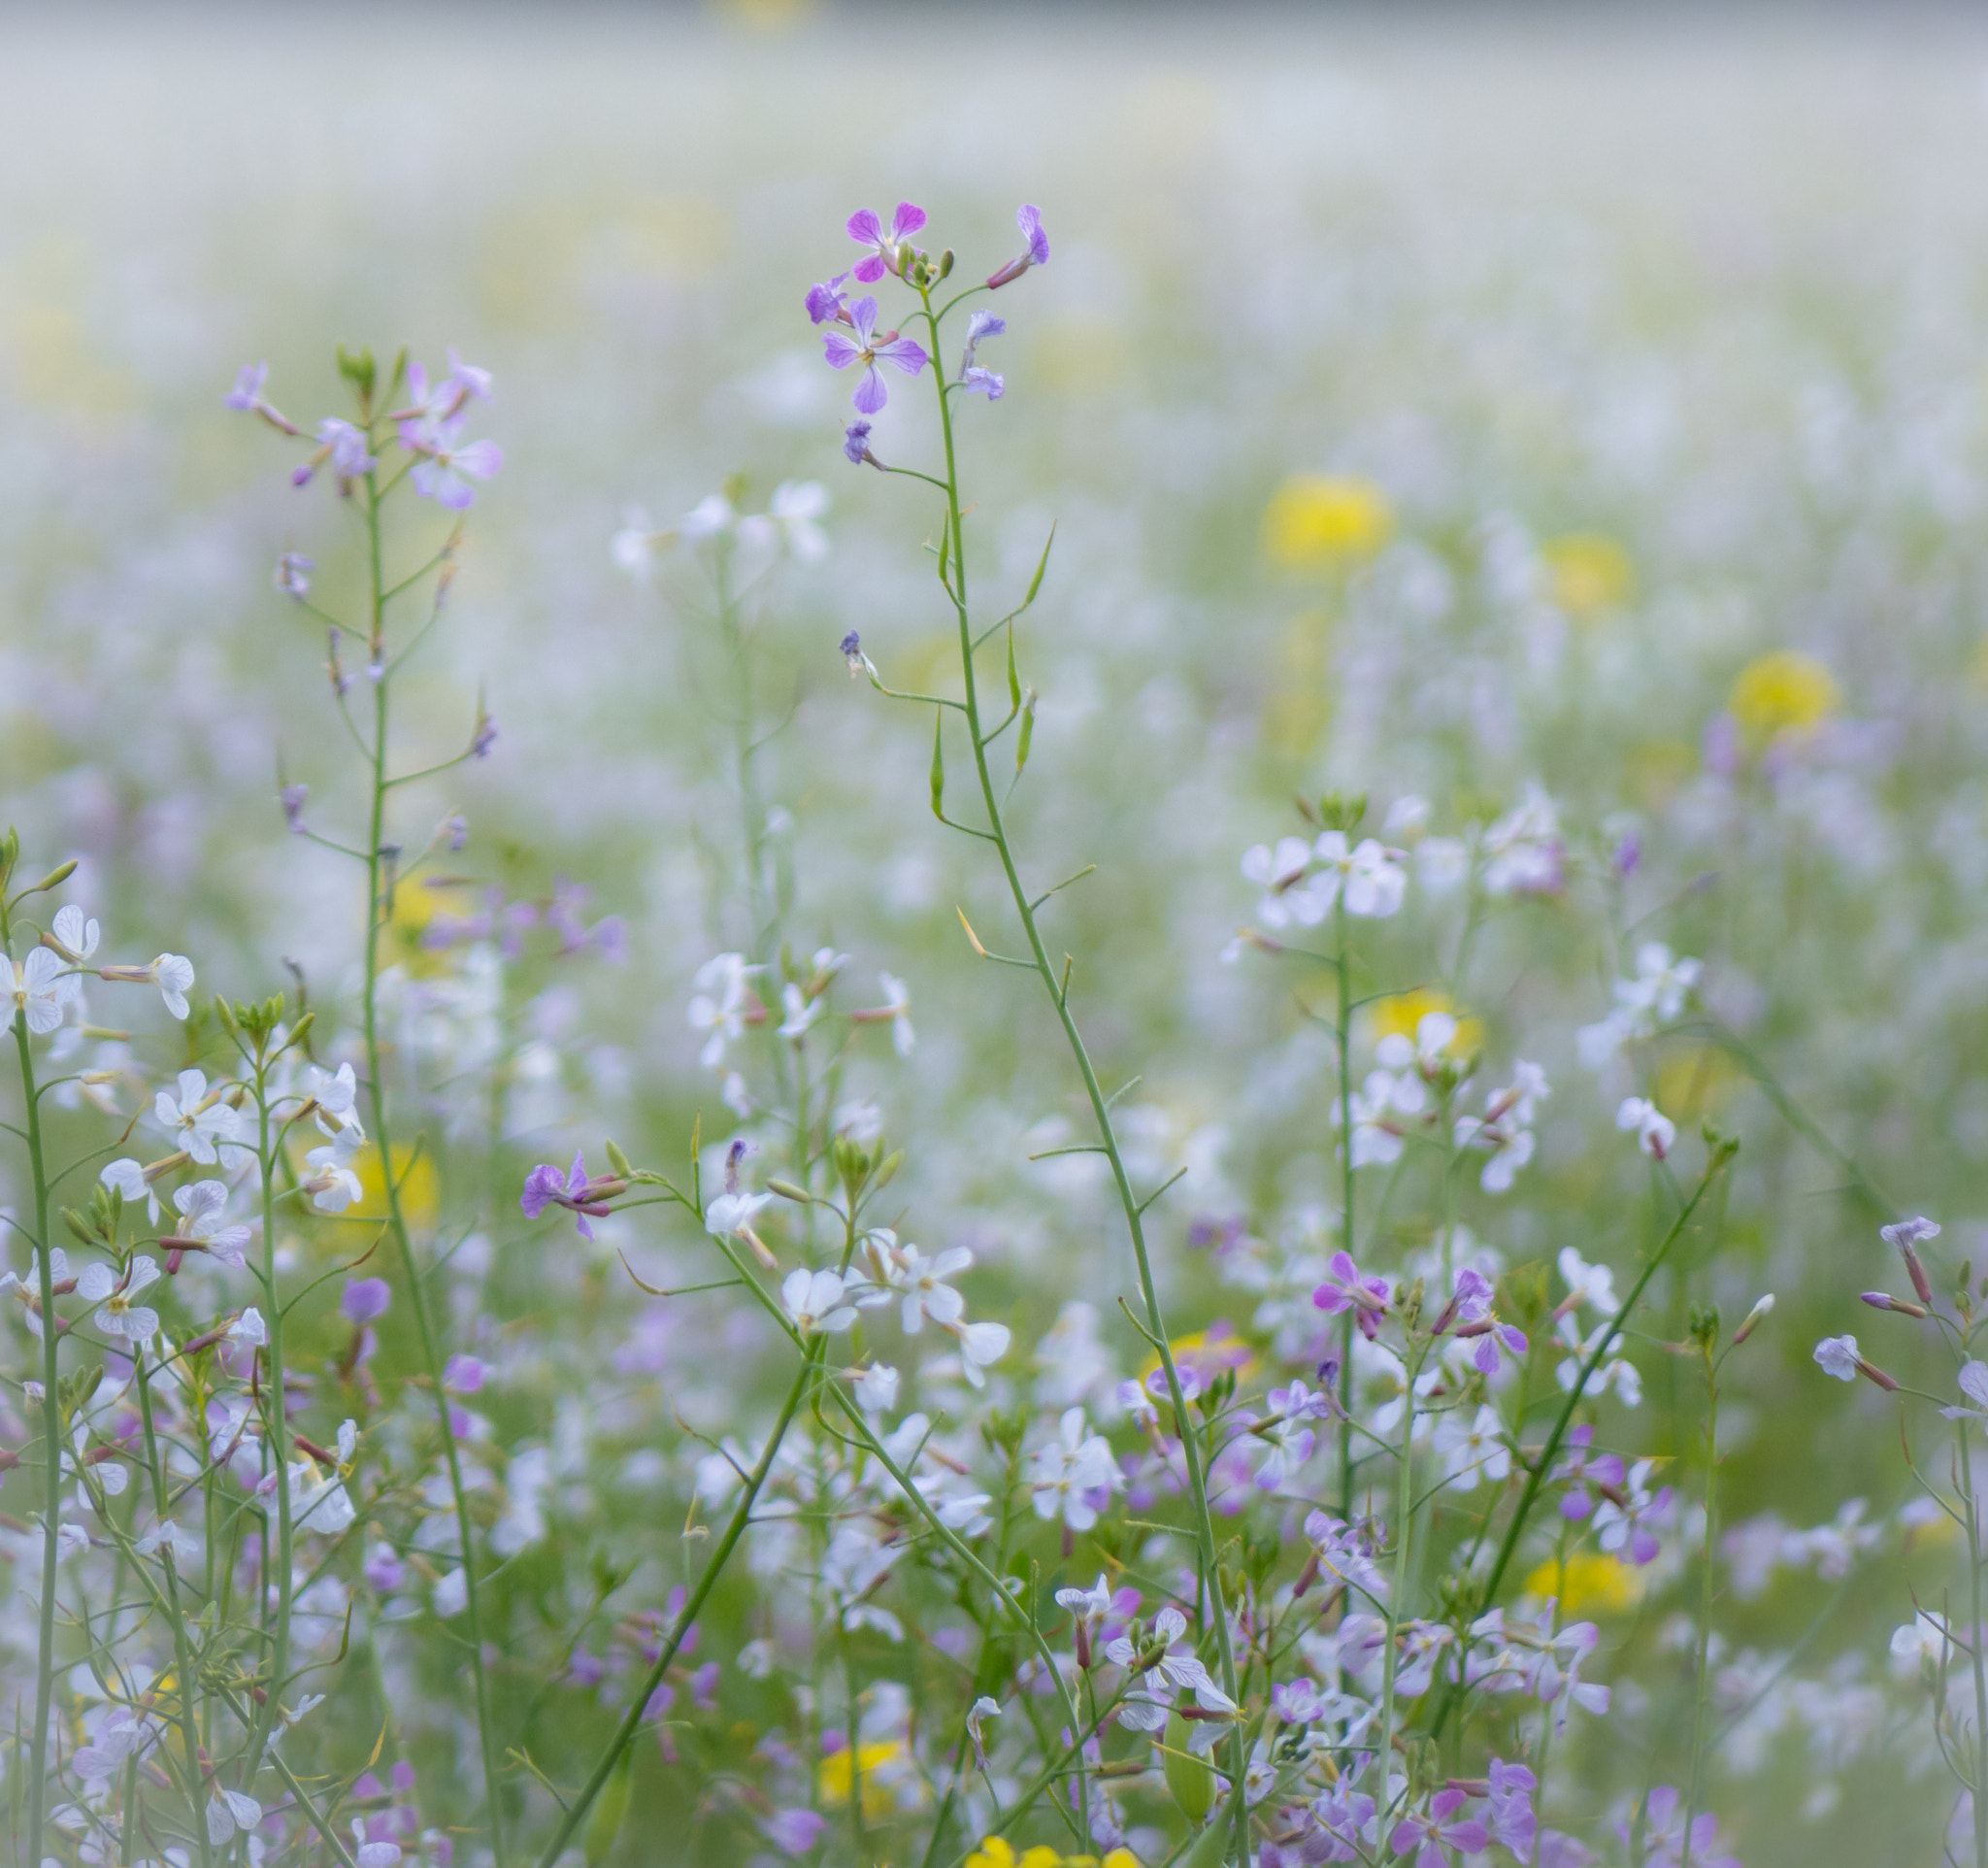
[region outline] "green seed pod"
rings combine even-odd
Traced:
[[[1217,1821],[1207,1828],[1197,1840],[1180,1864],[1180,1868],[1223,1868],[1234,1840],[1232,1826],[1226,1821]]]
[[[1215,1800],[1216,1772],[1203,1757],[1188,1755],[1187,1747],[1193,1727],[1176,1713],[1170,1718],[1165,1731],[1164,1777],[1175,1801],[1189,1821],[1198,1824],[1205,1820]]]
[[[1017,739],[1015,771],[1018,778],[1025,767],[1031,749],[1036,701],[1035,691],[1031,688],[1027,692],[1023,702]]]
[[[953,268],[955,257],[953,250],[949,248],[942,250],[937,263],[937,278],[943,281],[948,277]]]
[[[933,754],[929,777],[931,808],[935,817],[943,818],[943,802],[944,780],[943,756],[943,716],[935,709],[935,735]]]

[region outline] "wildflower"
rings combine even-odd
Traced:
[[[1674,1124],[1662,1115],[1652,1101],[1631,1096],[1621,1103],[1616,1113],[1615,1125],[1621,1131],[1636,1130],[1640,1149],[1658,1162],[1664,1161],[1675,1141],[1676,1132]]]
[[[1264,514],[1263,530],[1265,548],[1274,561],[1290,569],[1333,569],[1360,563],[1376,555],[1392,535],[1396,524],[1392,505],[1383,489],[1373,481],[1354,476],[1322,476],[1294,475],[1281,484]]]
[[[1847,1383],[1860,1374],[1886,1391],[1896,1390],[1898,1383],[1861,1355],[1854,1336],[1844,1335],[1821,1340],[1813,1351],[1813,1358],[1832,1378]]]
[[[1556,1379],[1563,1391],[1572,1391],[1582,1368],[1612,1331],[1612,1323],[1605,1318],[1584,1341],[1571,1315],[1560,1317],[1556,1325],[1557,1335],[1569,1352],[1556,1366]],[[1616,1356],[1598,1366],[1585,1390],[1587,1397],[1598,1398],[1613,1389],[1626,1407],[1640,1407],[1642,1395],[1640,1373],[1627,1358]]]
[[[162,1275],[150,1255],[137,1255],[121,1280],[102,1262],[86,1266],[77,1280],[77,1292],[84,1301],[101,1305],[94,1318],[95,1326],[108,1337],[122,1337],[136,1350],[158,1332],[159,1318],[156,1311],[133,1300]]]
[[[1468,1422],[1460,1414],[1445,1415],[1436,1427],[1433,1446],[1441,1458],[1446,1481],[1458,1491],[1474,1491],[1481,1476],[1498,1484],[1508,1477],[1512,1460],[1496,1410],[1483,1404]]]
[[[404,428],[402,444],[421,456],[411,469],[410,478],[417,494],[432,499],[447,511],[462,511],[474,503],[475,492],[463,476],[488,482],[502,469],[504,457],[500,446],[487,438],[467,443],[460,442],[461,422],[444,422],[428,428],[412,442]]]
[[[142,1198],[147,1202],[149,1218],[154,1223],[159,1219],[160,1206],[155,1187],[156,1181],[184,1163],[188,1157],[182,1151],[147,1168],[129,1157],[111,1162],[100,1172],[99,1179],[104,1185],[120,1194],[125,1201],[134,1205]]]
[[[391,1290],[386,1281],[381,1278],[365,1278],[348,1282],[341,1295],[340,1311],[354,1325],[363,1325],[384,1315],[390,1307]]]
[[[1453,1138],[1456,1146],[1483,1149],[1490,1155],[1478,1179],[1487,1192],[1507,1192],[1512,1185],[1517,1170],[1530,1160],[1537,1145],[1532,1127],[1538,1103],[1551,1093],[1541,1067],[1521,1059],[1514,1063],[1514,1083],[1487,1095],[1483,1117],[1460,1117],[1454,1125]]]
[[[1941,1229],[1938,1224],[1921,1216],[1880,1228],[1880,1238],[1900,1251],[1909,1277],[1922,1304],[1930,1309],[1934,1301],[1932,1288],[1917,1251],[1919,1245],[1938,1236]]]
[[[1152,1624],[1150,1643],[1136,1646],[1130,1635],[1122,1635],[1107,1645],[1106,1657],[1119,1667],[1143,1673],[1143,1688],[1126,1693],[1119,1714],[1119,1722],[1135,1730],[1159,1731],[1165,1724],[1176,1690],[1190,1691],[1202,1711],[1233,1718],[1238,1709],[1191,1652],[1175,1652],[1174,1646],[1186,1634],[1186,1618],[1171,1605],[1160,1610]],[[1207,1734],[1211,1741],[1215,1733],[1210,1726]]]
[[[534,1167],[527,1176],[519,1203],[527,1218],[538,1218],[547,1204],[555,1204],[575,1213],[579,1234],[591,1242],[595,1237],[589,1218],[609,1216],[613,1209],[607,1202],[627,1189],[627,1183],[613,1176],[602,1181],[590,1180],[584,1167],[583,1151],[578,1151],[562,1183],[558,1168],[547,1164]]]
[[[242,366],[233,388],[223,398],[224,406],[233,410],[254,414],[282,432],[298,437],[303,432],[271,405],[262,394],[269,368],[266,361]]]
[[[898,1370],[887,1365],[872,1364],[858,1372],[852,1380],[852,1386],[860,1407],[871,1413],[886,1413],[896,1405],[900,1386],[900,1375]]]
[[[1688,1852],[1681,1795],[1675,1787],[1667,1785],[1650,1789],[1642,1809],[1642,1858],[1649,1868],[1676,1868]],[[1689,1822],[1688,1854],[1696,1868],[1741,1868],[1736,1856],[1712,1854],[1717,1826],[1716,1817],[1705,1812]],[[1617,1835],[1628,1845],[1632,1832],[1630,1823],[1618,1822]]]
[[[1073,1618],[1073,1635],[1078,1666],[1087,1671],[1092,1663],[1091,1638],[1094,1632],[1112,1611],[1113,1594],[1102,1571],[1095,1586],[1088,1590],[1075,1586],[1059,1587],[1054,1598],[1058,1605],[1070,1611]]]
[[[1371,1341],[1377,1335],[1379,1318],[1385,1313],[1391,1296],[1391,1284],[1382,1277],[1361,1275],[1350,1255],[1342,1249],[1329,1261],[1325,1281],[1314,1289],[1312,1301],[1317,1308],[1335,1317],[1352,1307],[1360,1331]]]
[[[163,952],[146,967],[108,966],[98,969],[98,977],[107,981],[158,985],[166,1010],[176,1018],[183,1020],[188,1017],[189,1008],[185,995],[196,977],[190,961],[180,955]]]
[[[313,1065],[308,1070],[310,1108],[319,1131],[329,1139],[346,1129],[357,1129],[363,1137],[356,1116],[356,1081],[353,1066],[349,1061],[342,1063],[334,1075]]]
[[[1528,1338],[1514,1326],[1499,1321],[1493,1313],[1493,1286],[1482,1274],[1470,1266],[1456,1270],[1451,1297],[1436,1320],[1433,1333],[1441,1335],[1453,1327],[1458,1338],[1476,1338],[1474,1359],[1479,1371],[1489,1376],[1500,1368],[1499,1347],[1517,1357],[1528,1351]]]
[[[985,283],[990,289],[998,289],[1022,276],[1031,266],[1048,264],[1050,250],[1039,210],[1033,205],[1024,204],[1017,212],[1016,221],[1025,243],[1024,250],[990,276]]]
[[[74,964],[85,962],[95,952],[100,941],[100,924],[93,918],[86,918],[81,909],[72,903],[58,909],[53,918],[50,943],[62,957]]]
[[[53,1031],[62,1023],[68,1002],[75,991],[75,979],[59,955],[47,947],[36,947],[23,961],[12,962],[12,992],[7,999],[4,1018],[0,1018],[0,1031],[12,1031],[17,1011],[23,1016],[27,1029],[40,1036]]]
[[[1003,1359],[1011,1344],[1011,1332],[1007,1325],[990,1321],[960,1323],[945,1326],[958,1344],[962,1375],[969,1384],[977,1388],[984,1386],[984,1370]]]
[[[944,1328],[951,1328],[964,1315],[964,1299],[944,1281],[970,1267],[975,1257],[970,1248],[951,1247],[931,1259],[924,1256],[914,1245],[907,1244],[886,1259],[886,1276],[878,1281],[903,1294],[901,1324],[906,1334],[917,1334],[927,1317]]]
[[[1617,541],[1602,533],[1576,532],[1546,541],[1539,551],[1546,577],[1546,593],[1555,606],[1574,620],[1587,621],[1625,605],[1635,594],[1636,573],[1629,555]]]
[[[741,1037],[748,1015],[748,1001],[757,1007],[746,982],[760,968],[746,964],[742,954],[731,952],[715,955],[699,969],[693,983],[695,990],[688,1006],[688,1020],[693,1030],[709,1033],[698,1061],[708,1069],[721,1065],[727,1046]]]
[[[352,1469],[358,1437],[356,1422],[348,1418],[339,1426],[335,1455],[312,1447],[298,1436],[292,1440],[305,1456],[289,1465],[288,1473],[293,1523],[322,1535],[339,1536],[354,1522],[357,1515],[343,1482]],[[317,1462],[321,1456],[331,1468],[329,1474],[321,1470]]]
[[[875,299],[867,296],[851,307],[850,327],[854,336],[846,335],[840,325],[831,327],[824,336],[825,359],[839,371],[860,362],[864,372],[852,398],[859,415],[874,415],[887,403],[887,391],[877,366],[881,361],[910,376],[916,376],[930,359],[917,344],[891,331],[879,338],[876,333],[877,306]]]
[[[1485,830],[1483,844],[1486,860],[1482,880],[1486,892],[1495,895],[1554,894],[1563,886],[1563,847],[1559,832],[1557,806],[1537,784],[1528,784],[1520,804]]]
[[[1974,1405],[1971,1407],[1945,1407],[1940,1410],[1943,1417],[1950,1419],[1973,1418],[1988,1422],[1988,1364],[1970,1357],[1957,1372],[1957,1384],[1962,1391]]]
[[[1651,1524],[1667,1517],[1672,1502],[1672,1487],[1665,1486],[1652,1493],[1647,1483],[1656,1465],[1652,1459],[1641,1459],[1631,1467],[1618,1494],[1604,1497],[1592,1519],[1600,1549],[1612,1553],[1626,1549],[1631,1561],[1643,1566],[1654,1560],[1661,1548]]]
[[[763,1831],[771,1843],[784,1853],[797,1856],[811,1851],[828,1825],[828,1818],[815,1812],[800,1806],[776,1811],[761,1823]]]
[[[1612,1317],[1620,1307],[1613,1286],[1613,1276],[1611,1268],[1588,1263],[1574,1247],[1561,1248],[1557,1260],[1559,1272],[1568,1288],[1567,1295],[1556,1308],[1556,1315],[1564,1315],[1583,1305],[1590,1306],[1605,1317]]]
[[[210,1843],[216,1847],[227,1844],[238,1831],[246,1837],[251,1836],[263,1819],[262,1806],[252,1798],[245,1794],[216,1787],[206,1808],[206,1824]]]
[[[1302,838],[1284,837],[1274,847],[1258,845],[1245,851],[1241,861],[1243,879],[1267,890],[1258,907],[1258,917],[1266,926],[1282,927],[1292,922],[1312,927],[1322,921],[1332,907],[1337,884],[1332,877],[1312,874],[1312,848]]]
[[[1770,744],[1808,733],[1837,711],[1840,703],[1840,689],[1832,672],[1816,658],[1792,650],[1767,654],[1747,664],[1737,677],[1728,701],[1728,711],[1748,747],[1757,751]]]
[[[312,1171],[301,1186],[313,1195],[313,1205],[321,1212],[340,1213],[363,1198],[364,1187],[351,1162],[363,1141],[356,1126],[341,1130],[328,1145],[308,1151],[305,1164]]]
[[[311,587],[310,572],[315,568],[315,560],[304,554],[296,552],[284,552],[279,556],[274,577],[274,586],[300,601],[307,595]]]
[[[1287,1387],[1269,1390],[1267,1398],[1273,1414],[1251,1427],[1259,1457],[1254,1483],[1263,1490],[1275,1490],[1286,1483],[1290,1476],[1310,1456],[1316,1437],[1311,1429],[1301,1423],[1329,1417],[1333,1405],[1329,1395],[1312,1393],[1302,1380],[1294,1379]]]
[[[328,417],[319,423],[317,431],[318,450],[292,473],[292,484],[299,486],[306,484],[328,460],[337,478],[344,482],[365,475],[377,466],[377,459],[370,453],[367,432],[341,418]]]
[[[1007,328],[1005,318],[984,309],[976,311],[970,318],[959,382],[965,392],[984,394],[990,402],[1001,398],[1005,391],[1005,379],[1000,375],[977,364],[977,346],[984,338],[1003,335]]]
[[[784,481],[774,489],[765,514],[741,518],[738,529],[742,546],[769,554],[781,549],[803,562],[816,562],[829,552],[829,540],[817,521],[832,504],[826,488],[818,482]]]
[[[1109,1443],[1090,1430],[1081,1405],[1064,1411],[1055,1437],[1035,1451],[1029,1464],[1035,1515],[1045,1519],[1061,1517],[1067,1528],[1075,1533],[1091,1529],[1120,1479]]]
[[[898,203],[887,234],[877,213],[867,209],[856,211],[845,224],[850,239],[871,250],[850,269],[857,282],[868,284],[877,283],[888,273],[902,273],[905,258],[899,249],[907,239],[926,226],[927,217],[922,209],[909,202]],[[814,308],[811,293],[810,312],[812,317]]]
[[[900,1057],[909,1057],[915,1044],[915,1034],[909,1014],[909,992],[904,981],[892,974],[883,971],[878,977],[884,1002],[880,1007],[857,1010],[849,1015],[854,1023],[887,1022],[890,1026],[893,1046]]]
[[[784,1017],[777,1035],[798,1042],[824,1013],[825,1007],[821,999],[805,993],[800,985],[790,982],[783,986],[781,1000]]]
[[[1475,1818],[1451,1820],[1469,1800],[1465,1791],[1452,1785],[1437,1793],[1424,1813],[1411,1814],[1397,1825],[1389,1837],[1389,1849],[1396,1856],[1414,1854],[1413,1868],[1445,1868],[1444,1849],[1454,1849],[1469,1854],[1481,1853],[1489,1847],[1489,1832],[1483,1822]]]
[[[812,323],[816,325],[843,317],[847,293],[845,285],[851,273],[845,271],[827,282],[815,284],[810,287],[804,302]]]
[[[851,465],[869,464],[881,470],[885,466],[870,448],[869,439],[872,432],[872,425],[868,418],[859,418],[845,425],[843,451]]]
[[[1386,848],[1371,837],[1350,848],[1344,832],[1329,829],[1318,836],[1313,850],[1330,884],[1326,891],[1330,907],[1332,897],[1342,893],[1346,913],[1357,917],[1381,918],[1392,917],[1402,906],[1407,881],[1401,852]]]
[[[1343,1519],[1316,1510],[1306,1517],[1303,1531],[1311,1551],[1295,1593],[1303,1594],[1321,1573],[1348,1585],[1373,1602],[1385,1601],[1389,1584],[1375,1560],[1376,1551],[1367,1526],[1348,1525]]]
[[[242,1118],[239,1112],[222,1100],[219,1086],[210,1093],[206,1075],[196,1068],[181,1071],[177,1079],[178,1100],[163,1089],[156,1093],[153,1113],[156,1123],[172,1136],[194,1161],[209,1167],[218,1163],[218,1146],[241,1144]]]
[[[1352,1119],[1351,1163],[1355,1168],[1371,1164],[1391,1164],[1400,1158],[1409,1125],[1399,1118],[1420,1115],[1426,1103],[1422,1083],[1411,1075],[1395,1076],[1386,1070],[1377,1070],[1368,1075],[1362,1090],[1348,1097],[1343,1112],[1335,1104],[1335,1117],[1348,1114]]]
[[[223,1224],[222,1218],[230,1192],[220,1181],[202,1181],[176,1189],[173,1201],[181,1216],[173,1235],[159,1242],[173,1251],[189,1247],[204,1250],[221,1264],[236,1270],[244,1268],[244,1253],[251,1234],[247,1224]]]
[[[1383,1032],[1375,1046],[1375,1061],[1385,1069],[1396,1072],[1413,1071],[1425,1081],[1436,1082],[1474,1047],[1467,1042],[1459,1051],[1458,1041],[1466,1030],[1449,1011],[1438,1009],[1422,1013],[1414,1021],[1412,1035],[1400,1029]]]
[[[838,1271],[797,1269],[789,1273],[781,1287],[781,1301],[798,1333],[805,1337],[817,1331],[833,1334],[848,1330],[856,1320],[856,1307],[844,1301],[849,1293],[843,1275]]]

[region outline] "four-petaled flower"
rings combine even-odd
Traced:
[[[928,217],[922,209],[910,202],[899,202],[887,233],[876,212],[868,209],[859,210],[848,218],[846,228],[849,238],[871,250],[851,268],[854,278],[863,284],[875,284],[887,274],[903,270],[899,250],[903,242],[925,226]],[[811,291],[809,307],[812,317],[816,312],[814,293]],[[815,322],[825,321],[816,316]]]
[[[0,1017],[0,1031],[12,1030],[17,1011],[23,1017],[28,1030],[40,1036],[53,1031],[62,1024],[66,1007],[76,988],[75,977],[58,954],[49,948],[37,946],[23,960],[12,962],[12,991],[6,997],[4,1017]]]
[[[359,1177],[351,1163],[363,1141],[356,1126],[341,1130],[328,1145],[308,1151],[305,1164],[313,1171],[302,1186],[313,1195],[313,1205],[321,1212],[340,1213],[362,1198],[364,1189]]]
[[[782,1305],[798,1332],[805,1337],[815,1332],[838,1333],[850,1329],[858,1315],[853,1304],[845,1301],[848,1292],[843,1274],[837,1271],[797,1269],[789,1273],[781,1287]]]
[[[621,1180],[590,1181],[584,1166],[583,1151],[578,1151],[563,1180],[558,1167],[547,1164],[535,1165],[526,1178],[519,1204],[527,1218],[539,1218],[547,1205],[557,1205],[575,1213],[578,1232],[591,1242],[595,1237],[589,1218],[609,1216],[613,1211],[609,1201],[627,1187]]]
[[[1339,1315],[1352,1306],[1356,1321],[1363,1334],[1371,1340],[1376,1338],[1379,1318],[1390,1302],[1391,1286],[1385,1278],[1361,1274],[1349,1254],[1342,1249],[1329,1261],[1325,1281],[1313,1292],[1313,1305],[1330,1315]]]
[[[1630,1097],[1621,1102],[1616,1115],[1615,1125],[1621,1131],[1636,1130],[1640,1149],[1659,1162],[1666,1159],[1675,1141],[1676,1132],[1674,1124],[1661,1114],[1653,1102],[1643,1098]]]
[[[222,1223],[229,1193],[224,1182],[202,1181],[176,1189],[173,1199],[181,1218],[172,1236],[159,1242],[169,1248],[198,1247],[230,1269],[243,1269],[250,1232],[248,1225]]]
[[[1425,1813],[1411,1814],[1396,1826],[1389,1838],[1389,1850],[1397,1856],[1414,1853],[1413,1868],[1445,1868],[1444,1849],[1453,1849],[1470,1855],[1483,1852],[1489,1846],[1489,1830],[1479,1818],[1453,1819],[1469,1799],[1466,1791],[1452,1785],[1437,1792]]]
[[[141,1253],[134,1258],[121,1281],[110,1267],[100,1262],[87,1266],[77,1279],[77,1292],[84,1301],[101,1305],[94,1319],[97,1328],[107,1336],[123,1338],[134,1346],[141,1346],[159,1330],[159,1318],[155,1309],[134,1302],[138,1295],[162,1276],[153,1258]]]
[[[877,367],[882,361],[910,376],[919,374],[929,358],[916,343],[892,331],[879,337],[876,330],[878,311],[876,299],[866,296],[849,308],[849,330],[834,325],[823,335],[826,361],[840,371],[859,362],[864,370],[853,395],[854,407],[863,415],[873,415],[886,405],[887,390]]]
[[[210,1166],[217,1164],[219,1145],[240,1143],[242,1124],[240,1113],[222,1100],[219,1088],[211,1093],[204,1073],[191,1067],[177,1074],[178,1101],[164,1089],[155,1094],[154,1118],[197,1163]]]

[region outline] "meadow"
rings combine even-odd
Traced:
[[[1957,16],[1661,17],[891,13],[759,5],[691,14],[11,17],[0,91],[0,937],[14,970],[0,1153],[0,1779],[17,1860],[90,1863],[912,1868],[1988,1863],[1988,1622],[1982,1616],[1988,1118],[1988,37]]]

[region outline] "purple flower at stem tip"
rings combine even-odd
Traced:
[[[852,268],[854,278],[861,284],[875,284],[887,274],[902,272],[901,243],[924,227],[928,218],[922,209],[909,202],[899,202],[887,235],[877,213],[864,208],[850,217],[845,227],[850,239],[871,249]]]
[[[595,1237],[588,1217],[606,1217],[613,1211],[608,1202],[627,1189],[627,1183],[615,1177],[597,1182],[588,1179],[583,1160],[583,1151],[577,1151],[571,1168],[562,1180],[559,1168],[546,1163],[533,1168],[526,1178],[519,1204],[527,1218],[539,1218],[547,1205],[555,1204],[575,1213],[579,1233],[591,1242]]]
[[[304,830],[301,814],[310,791],[307,784],[293,782],[282,786],[280,795],[281,802],[288,830],[293,834],[302,834]]]
[[[1017,211],[1016,221],[1026,243],[1024,250],[988,278],[985,284],[991,289],[998,289],[1022,276],[1031,266],[1046,264],[1051,253],[1039,210],[1034,205],[1026,204]]]
[[[873,425],[866,419],[861,417],[845,426],[843,451],[851,464],[868,464],[880,470],[885,466],[870,448],[869,439]]]

